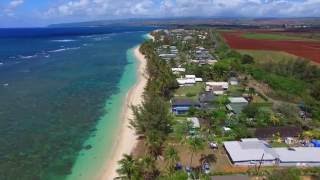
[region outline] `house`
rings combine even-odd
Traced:
[[[229,86],[228,82],[206,82],[206,91],[209,91],[216,95],[223,95],[226,90],[228,90]]]
[[[226,151],[231,161],[234,165],[249,166],[256,165],[261,163],[262,166],[272,166],[276,165],[281,166],[303,166],[320,167],[320,148],[310,147],[281,148],[273,148],[267,143],[256,138],[250,138],[248,139],[241,139],[241,141],[227,141],[223,143]]]
[[[272,127],[260,128],[256,128],[254,135],[259,139],[269,139],[274,137],[274,135],[279,135],[281,139],[282,137],[283,139],[290,138],[294,138],[299,137],[302,133],[302,129],[301,127],[292,126],[288,126],[284,127]]]
[[[189,99],[180,99],[174,98],[176,99],[171,100],[172,108],[172,112],[177,115],[184,114],[188,112],[190,108],[200,108],[200,103],[197,101],[196,101]]]
[[[173,68],[171,69],[173,73],[174,74],[178,74],[183,73],[187,70],[184,68]]]
[[[216,99],[216,97],[213,93],[209,92],[204,92],[200,94],[199,97],[199,101],[201,105],[201,109],[214,109],[215,107],[213,103]]]
[[[177,54],[167,53],[161,53],[163,54],[159,54],[159,57],[167,61],[172,60],[170,59],[175,59],[177,56]]]
[[[239,82],[237,78],[236,77],[232,77],[228,79],[230,80],[228,81],[230,85],[239,85]]]
[[[185,75],[185,77],[183,78],[177,78],[177,83],[178,81],[179,86],[192,86],[198,82],[203,82],[203,79],[202,78],[198,78],[194,75]]]
[[[248,105],[248,101],[244,98],[242,97],[229,97],[228,99],[230,103],[227,106],[226,104],[227,109],[233,113],[234,114],[240,114],[244,108]]]

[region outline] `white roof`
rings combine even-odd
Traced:
[[[273,148],[275,152],[279,155],[279,158],[281,162],[319,162],[320,164],[320,148],[310,147],[296,147],[294,151],[287,148]]]
[[[191,80],[191,78],[195,79],[197,77],[194,75],[185,75],[185,78],[190,78]]]
[[[257,138],[243,138],[242,137],[241,142],[256,142],[261,141]]]
[[[192,122],[194,128],[200,128],[200,126],[199,119],[195,117],[190,117],[192,118],[187,118],[187,120]]]
[[[279,159],[281,163],[320,163],[320,148],[310,147],[297,147],[292,150],[287,149],[289,148],[272,148],[268,146],[266,142],[259,140],[255,138],[249,139],[241,139],[241,141],[230,141],[224,142],[224,145],[231,158],[234,162],[255,161],[260,161],[264,153],[263,160],[274,160]]]
[[[264,160],[275,160],[275,157],[270,153],[265,150],[265,148],[266,148],[264,144],[260,142],[247,142],[231,141],[227,141],[229,142],[224,142],[224,145],[230,156],[234,162],[249,161],[260,161],[264,153],[263,161]]]
[[[231,103],[248,103],[248,102],[245,98],[241,97],[230,97],[228,98]]]
[[[229,83],[227,82],[206,82],[206,85],[209,86],[222,86],[224,89],[228,89],[229,87]]]
[[[185,72],[186,69],[184,68],[172,68],[172,71],[177,72]]]
[[[195,79],[191,79],[177,78],[177,80],[178,84],[182,85],[187,84],[195,84],[196,83]]]
[[[203,79],[201,78],[195,78],[195,81],[198,82],[203,82]]]

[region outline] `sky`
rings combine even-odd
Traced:
[[[123,19],[130,18],[163,18],[186,17],[252,17],[256,18],[265,17],[320,17],[320,0],[0,0],[0,27],[21,27],[44,26],[55,23],[74,22],[97,20]]]

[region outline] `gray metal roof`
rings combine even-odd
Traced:
[[[268,148],[267,150],[268,147],[261,141],[241,142],[237,141],[227,141],[229,142],[224,142],[224,145],[230,156],[234,162],[249,161],[260,161],[264,153],[263,161],[264,160],[274,160],[275,158],[272,152],[271,154]]]
[[[273,148],[274,150],[279,156],[280,161],[283,162],[320,162],[320,148],[308,147],[296,147],[298,148],[294,148],[294,150],[290,150],[287,148]]]
[[[292,162],[297,163],[309,163],[307,162],[316,163],[320,163],[320,148],[310,147],[297,147],[292,150],[287,149],[289,148],[272,148],[265,142],[254,138],[252,139],[245,139],[242,141],[230,141],[224,142],[224,145],[231,158],[233,162],[256,161],[261,160],[263,153],[264,155],[263,160],[274,160],[279,159],[281,163],[288,163]]]

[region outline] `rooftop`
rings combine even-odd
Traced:
[[[230,97],[228,98],[231,104],[232,103],[248,103],[248,102],[245,98],[241,97]]]
[[[279,159],[281,163],[320,163],[320,148],[311,147],[307,147],[285,148],[272,148],[264,141],[259,140],[255,138],[251,139],[243,139],[240,141],[230,141],[224,142],[224,145],[233,162],[259,161],[263,158],[263,160],[272,161]]]

